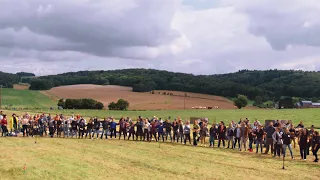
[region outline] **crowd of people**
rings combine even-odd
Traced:
[[[12,115],[10,133],[8,130],[8,117],[1,110],[0,114],[1,130],[2,137],[7,136],[19,136],[20,133],[23,137],[32,137],[37,136],[44,137],[83,138],[95,138],[106,139],[119,138],[119,139],[140,141],[173,142],[193,145],[194,146],[201,146],[230,148],[236,150],[254,152],[253,146],[255,145],[255,153],[268,154],[270,152],[275,157],[286,157],[288,148],[290,156],[294,160],[293,149],[299,146],[301,159],[305,161],[311,150],[315,158],[314,162],[318,162],[318,158],[317,153],[320,147],[320,141],[319,132],[315,130],[313,124],[309,130],[301,123],[295,127],[291,121],[283,122],[278,120],[269,124],[264,126],[256,119],[252,124],[248,118],[241,119],[237,122],[233,121],[227,125],[223,122],[209,124],[209,122],[207,118],[195,120],[191,125],[190,121],[177,118],[172,121],[169,119],[164,120],[156,117],[150,118],[143,118],[139,116],[136,121],[128,117],[117,121],[112,117],[105,118],[101,120],[95,117],[87,120],[79,115],[75,116],[67,117],[58,114],[54,116],[42,114],[37,114],[32,116],[28,113],[23,114],[22,116]],[[209,138],[209,143],[205,142]],[[217,146],[214,145],[217,141]]]

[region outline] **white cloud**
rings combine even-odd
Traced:
[[[261,0],[257,1],[237,0],[219,0],[215,1],[193,0],[86,0],[0,0],[0,59],[2,71],[28,71],[40,74],[54,74],[69,71],[102,69],[135,68],[151,68],[199,74],[207,74],[231,72],[241,69],[266,69],[271,68],[319,70],[320,44],[320,19],[320,3],[316,0]]]

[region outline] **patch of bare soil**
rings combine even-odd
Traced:
[[[217,106],[221,109],[234,109],[233,103],[229,100],[225,98],[217,96],[201,94],[175,91],[155,91],[154,90],[154,94],[149,93],[143,93],[133,92],[131,87],[115,86],[111,85],[105,86],[85,84],[83,85],[76,85],[56,87],[44,92],[44,94],[58,97],[59,98],[72,98],[76,99],[81,98],[91,98],[101,102],[106,106],[112,101],[116,102],[120,98],[127,100],[130,104],[129,109],[134,110],[165,110],[191,109],[196,106],[209,107],[213,107]],[[167,94],[163,96],[164,92]]]

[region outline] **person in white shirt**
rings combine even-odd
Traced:
[[[150,122],[149,124],[148,119],[145,119],[145,121],[143,129],[144,130],[143,139],[145,141],[149,141],[150,137],[150,133],[149,135],[150,129]]]
[[[69,137],[70,135],[70,127],[71,123],[74,119],[74,118],[72,115],[71,117],[67,119],[68,118],[65,119],[63,123],[64,125],[64,137]]]

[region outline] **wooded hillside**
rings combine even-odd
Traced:
[[[115,85],[128,86],[133,87],[133,91],[140,92],[145,92],[153,90],[170,90],[209,94],[217,95],[227,97],[235,97],[239,94],[245,95],[250,99],[254,100],[257,96],[263,101],[271,100],[276,101],[282,96],[300,97],[308,99],[320,97],[320,72],[311,72],[287,70],[277,70],[255,71],[244,70],[234,73],[214,75],[200,75],[196,76],[191,74],[179,73],[149,69],[126,69],[122,70],[98,71],[88,71],[72,72],[56,75],[45,76],[34,79],[23,79],[23,81],[31,84],[30,89],[39,90],[49,89],[56,86],[80,84]]]
[[[36,76],[32,73],[21,72],[14,74],[2,72],[0,70],[0,85],[1,85],[6,88],[12,88],[13,86],[13,84],[18,84],[20,82],[21,78],[25,77]]]

